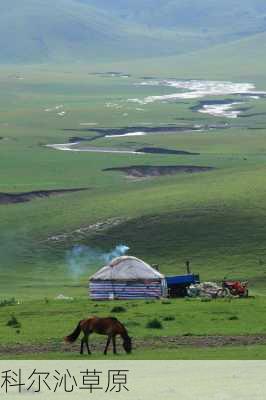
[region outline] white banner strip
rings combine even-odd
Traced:
[[[118,361],[96,361],[88,359],[83,361],[0,361],[0,399],[56,399],[69,399],[73,400],[92,399],[155,400],[159,399],[206,400],[234,400],[239,399],[266,400],[266,361]]]

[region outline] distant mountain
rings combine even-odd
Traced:
[[[106,59],[121,56],[131,56],[157,53],[159,48],[164,49],[164,43],[167,49],[167,41],[162,39],[155,41],[147,34],[134,30],[130,32],[123,21],[99,9],[86,5],[74,0],[5,0],[0,2],[0,63],[66,61],[65,60],[79,61],[98,59]]]
[[[231,34],[239,35],[251,32],[257,32],[266,29],[266,4],[265,0],[166,0],[75,0],[84,4],[94,5],[106,11],[131,23],[133,22],[147,26],[151,28],[163,28],[176,30],[185,29],[191,31],[197,30],[205,32],[210,31],[215,34],[219,33],[225,36]]]
[[[1,0],[0,5],[0,63],[27,63],[71,61],[93,61],[128,58],[185,54],[200,48],[207,48],[220,43],[229,42],[238,38],[248,37],[258,32],[264,32],[266,25],[266,2],[261,0],[139,0]]]
[[[97,10],[87,5],[82,5],[76,1],[68,0],[9,0],[0,2],[0,52],[1,62],[26,62],[45,61],[70,59],[88,59],[103,52],[108,56],[110,47],[112,47],[112,52],[119,52],[121,48],[127,39],[126,35],[119,29],[119,23],[112,17],[108,17]]]

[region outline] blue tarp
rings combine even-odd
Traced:
[[[192,284],[199,283],[199,275],[191,274],[188,274],[184,275],[180,275],[176,276],[166,277],[167,285],[179,285],[177,284],[187,285]]]

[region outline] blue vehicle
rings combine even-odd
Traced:
[[[187,296],[187,288],[192,284],[200,283],[200,279],[198,274],[191,273],[187,273],[189,274],[166,277],[166,281],[168,290],[168,297],[176,298],[177,297],[183,297]]]

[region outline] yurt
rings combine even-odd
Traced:
[[[122,256],[115,259],[95,273],[90,279],[90,289],[89,293],[91,298],[95,300],[107,300],[118,299],[122,300],[135,299],[154,299],[163,297],[166,293],[167,290],[166,283],[164,276],[145,262],[137,258],[130,256]]]

